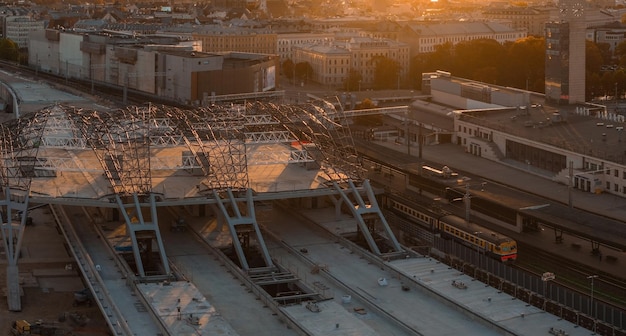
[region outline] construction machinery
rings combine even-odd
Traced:
[[[63,335],[67,332],[59,325],[52,323],[45,323],[42,321],[38,321],[32,324],[25,320],[17,320],[12,323],[11,331],[12,335],[19,336],[23,335],[42,336],[58,336]]]

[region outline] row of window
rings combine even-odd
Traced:
[[[291,40],[279,39],[278,42],[279,45],[300,45],[314,43],[319,43],[323,42],[326,38],[322,39],[323,38],[318,38],[316,39],[307,39]]]
[[[473,235],[467,233],[467,232],[459,230],[453,227],[448,225],[444,225],[444,231],[449,233],[466,241],[470,242],[475,245],[477,245],[484,248],[486,245],[484,240],[480,239]]]
[[[433,218],[417,211],[416,210],[405,205],[397,202],[394,202],[394,203],[393,207],[398,210],[416,219],[429,224],[432,224]]]
[[[616,183],[614,183],[613,186],[613,191],[617,193],[619,193],[620,189],[620,185]],[[611,190],[611,182],[606,182],[606,187],[605,189],[609,191]],[[622,193],[626,195],[626,185],[622,186],[621,185]]]
[[[612,170],[615,177],[619,177],[620,175],[620,171],[617,169],[613,169],[607,168],[605,172],[606,175],[610,175],[611,173]],[[626,179],[626,171],[622,171],[622,178],[625,179]]]

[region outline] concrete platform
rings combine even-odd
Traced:
[[[178,281],[180,282],[162,283],[154,283],[138,284],[137,287],[140,293],[152,307],[157,316],[165,326],[170,335],[239,335],[211,304],[205,298],[192,283]]]

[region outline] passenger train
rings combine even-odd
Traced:
[[[400,216],[436,233],[440,234],[444,238],[451,238],[463,244],[471,247],[487,255],[503,262],[512,262],[516,260],[517,256],[517,245],[515,240],[506,236],[492,231],[487,228],[474,223],[467,223],[465,219],[457,216],[440,211],[438,212],[408,200],[404,200],[399,197],[386,197],[384,202],[385,208]]]

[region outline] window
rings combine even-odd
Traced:
[[[606,182],[606,189],[609,190],[610,190],[611,184],[610,186],[610,182]]]
[[[616,168],[614,171],[614,175],[615,177],[619,177],[619,172]]]

